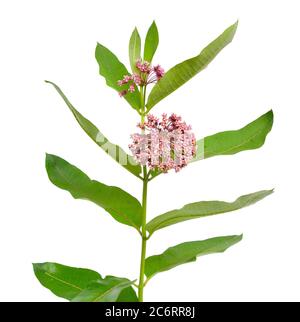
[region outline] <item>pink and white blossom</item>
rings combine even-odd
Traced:
[[[129,85],[129,87],[125,90],[120,91],[119,94],[122,97],[129,92],[134,93],[136,86],[146,86],[157,82],[165,75],[164,69],[160,65],[152,66],[149,62],[145,61],[138,60],[136,63],[136,67],[138,72],[131,75],[124,75],[123,80],[118,80],[117,84],[120,86]]]
[[[160,119],[150,114],[142,125],[140,122],[137,126],[144,132],[131,135],[132,142],[129,147],[136,161],[142,165],[147,166],[151,169],[158,169],[163,172],[167,172],[173,168],[177,173],[192,160],[196,154],[196,141],[194,133],[191,131],[191,127],[184,122],[181,117],[171,113],[169,117],[164,113]]]

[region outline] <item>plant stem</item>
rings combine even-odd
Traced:
[[[147,188],[148,182],[146,165],[143,168],[144,177],[143,184],[142,210],[142,240],[141,253],[140,270],[139,283],[138,292],[138,296],[139,302],[143,302],[144,278],[145,261],[146,255],[146,248],[147,238],[146,233],[147,235],[146,228],[146,219],[147,197]]]
[[[139,302],[143,302],[144,280],[145,261],[146,255],[147,232],[146,231],[146,218],[147,202],[147,198],[148,178],[147,167],[143,165],[143,182],[142,205],[142,221],[141,234],[142,240],[141,251],[140,268],[140,272],[138,290],[138,298]],[[145,118],[145,102],[146,90],[146,86],[142,87],[141,85],[140,89],[141,97],[141,122],[143,125]]]

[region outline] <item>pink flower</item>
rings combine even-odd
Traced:
[[[139,60],[136,62],[136,66],[141,73],[144,73],[149,74],[152,70],[152,68],[150,63],[146,61],[142,62],[143,61]]]
[[[131,93],[135,91],[135,85],[133,84],[132,83],[129,87],[129,92],[131,92]]]
[[[119,96],[122,97],[126,95],[128,91],[127,90],[123,90],[119,92]]]
[[[171,168],[178,172],[192,160],[196,154],[196,141],[194,133],[191,132],[191,127],[182,121],[181,117],[173,114],[168,117],[165,113],[160,119],[152,115],[148,115],[146,121],[142,124],[137,125],[145,132],[141,134],[136,133],[131,136],[132,142],[129,147],[136,161],[142,165],[147,166],[151,169],[158,169],[164,172],[168,172]]]
[[[138,72],[131,75],[125,75],[122,80],[118,80],[117,83],[120,86],[129,85],[125,94],[125,90],[120,91],[119,94],[122,97],[128,93],[128,92],[132,92],[131,93],[135,91],[135,85],[138,86],[145,86],[158,82],[164,75],[164,70],[160,65],[154,66],[152,66],[149,62],[145,61],[137,60],[136,65]]]
[[[154,65],[153,69],[155,73],[158,80],[162,78],[163,77],[165,72],[164,73],[164,69],[159,65],[155,66]]]
[[[137,86],[141,86],[143,85],[143,81],[140,75],[136,74],[133,74],[132,77],[133,77],[133,81]]]

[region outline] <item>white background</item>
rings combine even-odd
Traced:
[[[298,1],[134,1],[60,1],[21,1],[9,0],[0,3],[0,78],[1,138],[0,269],[1,301],[63,301],[41,286],[32,273],[31,262],[54,261],[68,265],[95,269],[103,275],[109,274],[133,279],[137,277],[140,251],[139,235],[131,228],[116,222],[104,211],[93,204],[74,199],[66,192],[52,185],[48,180],[44,167],[45,152],[57,154],[82,169],[91,177],[107,184],[119,186],[140,199],[141,193],[141,182],[115,163],[83,133],[64,103],[51,86],[44,83],[44,78],[59,84],[75,106],[98,126],[110,139],[126,148],[129,142],[129,134],[134,132],[138,117],[134,110],[111,89],[98,74],[98,67],[93,55],[97,40],[108,47],[128,66],[127,47],[131,31],[136,24],[143,36],[154,18],[160,31],[160,45],[154,60],[166,69],[183,60],[193,56],[238,18],[240,22],[235,39],[211,64],[207,69],[153,108],[153,113],[172,112],[180,114],[191,124],[198,138],[224,130],[238,129],[272,108],[275,114],[274,127],[262,149],[243,152],[234,156],[222,156],[194,163],[178,174],[162,175],[150,184],[148,218],[195,201],[216,199],[232,201],[240,195],[263,189],[275,188],[275,193],[257,204],[237,212],[178,224],[155,233],[149,243],[148,254],[160,253],[168,247],[185,241],[198,240],[220,235],[244,233],[244,240],[224,253],[200,258],[196,263],[184,265],[155,277],[146,288],[145,299],[149,301],[279,301],[300,300],[299,215],[299,96],[300,54],[299,35],[300,25]]]

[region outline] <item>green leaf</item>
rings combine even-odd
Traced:
[[[47,262],[49,263],[39,263],[33,264],[34,272],[37,278],[43,286],[47,288],[51,291],[58,296],[66,299],[71,300],[75,297],[92,282],[101,279],[101,275],[94,271],[87,269],[77,268],[66,266],[60,264]]]
[[[237,27],[238,23],[237,22],[225,30],[222,34],[201,51],[199,55],[178,64],[169,70],[164,76],[153,88],[148,98],[147,107],[147,111],[149,111],[160,101],[173,92],[205,68],[217,55],[223,48],[231,42],[235,34]]]
[[[117,302],[123,290],[124,290],[131,286],[134,282],[124,278],[120,278],[112,276],[108,276],[104,279],[93,282],[85,289],[74,298],[73,297],[72,302]]]
[[[220,214],[237,210],[246,207],[255,203],[261,200],[272,193],[274,190],[264,190],[242,196],[238,198],[233,202],[215,201],[202,201],[189,204],[186,205],[180,209],[173,210],[158,216],[151,220],[146,226],[147,231],[152,235],[156,231],[165,227],[188,220],[195,219],[208,216]]]
[[[242,128],[238,130],[220,132],[197,141],[197,153],[192,162],[219,155],[231,155],[246,150],[250,150],[260,148],[264,144],[267,134],[271,131],[273,123],[273,112],[271,109],[270,111],[261,116],[257,119]],[[161,174],[161,171],[155,171],[151,170],[151,179],[152,179]]]
[[[141,59],[141,39],[137,29],[136,27],[132,33],[129,44],[129,58],[131,66],[132,72],[135,73],[138,71],[136,66],[136,62],[140,59]]]
[[[48,81],[45,82],[53,85],[56,90],[60,95],[74,116],[80,126],[93,141],[100,147],[110,156],[127,170],[136,176],[140,178],[139,174],[141,173],[141,166],[136,163],[132,156],[128,155],[121,147],[112,143],[100,132],[98,128],[81,114],[77,111],[62,91],[55,83]]]
[[[103,284],[107,284],[115,279],[124,280],[124,282],[129,280],[109,276],[103,279],[100,274],[92,270],[72,267],[67,266],[55,263],[39,263],[33,264],[34,272],[37,278],[42,285],[59,297],[65,298],[70,301],[81,295],[84,290],[90,289],[90,285],[96,283],[100,282]],[[121,288],[119,294],[114,301],[121,302],[137,302],[137,297],[132,287]]]
[[[270,111],[261,116],[257,119],[244,127],[238,130],[221,132],[204,138],[198,141],[197,142],[198,149],[197,150],[197,155],[193,161],[211,157],[218,155],[230,155],[246,150],[256,149],[260,147],[264,144],[267,134],[271,131],[273,123],[273,112],[271,109]]]
[[[159,43],[159,36],[157,27],[155,21],[153,21],[147,33],[145,42],[144,51],[144,60],[150,62],[150,64],[156,51]]]
[[[120,294],[117,300],[117,302],[138,302],[138,298],[135,291],[132,287],[128,287],[124,289],[123,289]]]
[[[145,275],[147,276],[148,280],[158,273],[169,270],[179,265],[191,262],[196,261],[197,257],[214,253],[218,253],[223,252],[231,246],[237,243],[242,239],[242,235],[237,236],[231,236],[217,237],[201,241],[186,242],[167,249],[166,251],[159,255],[150,256],[146,259],[145,266]]]
[[[79,169],[57,156],[48,154],[46,156],[46,168],[50,181],[59,188],[69,191],[74,198],[88,200],[96,204],[106,210],[115,219],[119,222],[134,227],[139,231],[142,221],[142,207],[138,200],[120,188],[112,186],[108,186],[95,180],[91,180],[88,176]]]
[[[108,86],[118,91],[119,92],[122,88],[117,84],[118,80],[123,79],[124,75],[128,75],[129,73],[126,68],[110,50],[98,43],[96,48],[95,55],[97,61],[99,65],[99,72],[105,79]],[[127,100],[127,101],[134,109],[139,110],[141,106],[140,103],[140,94],[137,88],[134,93],[129,93],[123,97]]]

